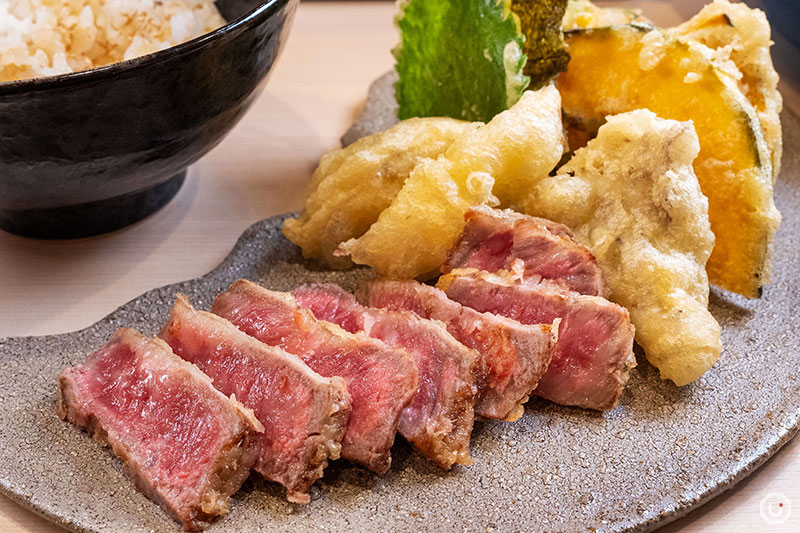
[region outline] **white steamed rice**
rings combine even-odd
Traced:
[[[218,28],[225,23],[212,0],[0,0],[0,82],[65,73],[88,69],[147,54],[173,46]]]

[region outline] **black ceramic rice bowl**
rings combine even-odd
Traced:
[[[184,180],[186,168],[214,147],[244,114],[259,93],[287,37],[299,0],[217,0],[218,9],[229,23],[208,34],[160,52],[87,71],[0,84],[0,228],[21,235],[44,238],[73,238],[108,232],[138,221],[163,206],[175,195]]]

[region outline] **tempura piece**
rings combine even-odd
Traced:
[[[341,253],[350,254],[353,263],[368,265],[375,269],[381,276],[394,279],[408,279],[418,277],[431,277],[436,274],[450,246],[461,231],[464,212],[473,205],[491,201],[492,176],[484,173],[470,175],[467,181],[459,183],[451,176],[453,163],[444,156],[437,159],[426,159],[416,166],[403,188],[387,209],[383,211],[378,220],[362,237],[344,242],[340,247]]]
[[[349,254],[354,262],[371,266],[386,278],[405,279],[434,274],[443,262],[448,251],[464,226],[464,212],[473,205],[497,202],[494,194],[504,206],[519,206],[533,185],[548,175],[563,154],[563,132],[561,123],[560,96],[552,85],[538,91],[525,93],[516,105],[492,119],[489,123],[458,138],[439,158],[425,160],[415,167],[403,188],[375,223],[362,237],[344,242],[340,251]]]
[[[701,191],[691,165],[699,151],[698,138],[691,123],[661,119],[648,110],[638,110],[610,117],[593,140],[560,169],[560,175],[542,180],[535,188],[526,205],[526,212],[566,224],[573,230],[578,241],[589,248],[596,257],[611,293],[609,298],[627,308],[636,330],[636,340],[644,349],[649,361],[660,370],[662,378],[684,385],[698,378],[713,365],[721,353],[720,326],[707,309],[709,288],[705,266],[714,244],[708,218],[708,201]]]
[[[689,20],[671,30],[673,34],[688,40],[698,42],[717,51],[715,63],[720,64],[729,59],[735,65],[735,69],[720,67],[736,77],[740,89],[755,109],[762,126],[765,140],[770,150],[774,182],[779,173],[782,151],[782,136],[780,116],[783,105],[782,97],[777,88],[779,77],[773,65],[770,54],[771,40],[771,28],[763,11],[751,8],[743,3],[732,3],[726,0],[714,0]]]
[[[715,285],[750,298],[758,297],[770,277],[772,245],[781,218],[773,199],[773,177],[770,153],[756,111],[740,90],[730,72],[732,62],[721,71],[718,54],[704,45],[676,37],[669,32],[637,26],[627,25],[575,31],[566,35],[571,57],[567,72],[561,74],[557,81],[572,149],[579,147],[576,142],[592,136],[592,130],[608,116],[640,109],[648,109],[665,119],[692,121],[701,147],[693,165],[695,174],[709,203],[709,217],[716,245],[707,264],[708,279]]]
[[[363,235],[402,188],[412,169],[424,159],[437,157],[447,149],[457,137],[478,127],[481,123],[470,123],[447,118],[416,118],[400,122],[386,131],[365,137],[343,149],[335,150],[324,155],[314,173],[304,210],[298,218],[285,220],[283,231],[287,238],[301,247],[304,257],[319,259],[329,267],[342,269],[352,266],[350,259],[333,253],[343,241]]]

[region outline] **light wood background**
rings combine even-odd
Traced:
[[[368,83],[393,66],[390,50],[398,39],[391,23],[395,8],[392,2],[305,2],[300,6],[291,37],[262,96],[225,141],[192,168],[187,181],[175,199],[161,211],[134,226],[111,234],[88,239],[48,242],[21,238],[0,231],[0,336],[40,335],[67,332],[88,326],[126,302],[151,288],[203,275],[221,262],[242,232],[255,221],[301,207],[305,187],[321,153],[334,147],[360,108]],[[668,532],[739,532],[800,531],[800,441],[794,440],[749,479],[695,512],[663,529]],[[53,532],[61,530],[0,495],[0,532]],[[694,14],[703,2],[681,0],[604,3],[640,7],[660,25],[674,24]],[[799,53],[776,35],[775,59],[783,78],[781,89],[789,106],[800,113],[800,72],[790,70]],[[771,493],[780,493],[794,509],[792,518],[782,526],[769,526],[760,516],[760,502]]]

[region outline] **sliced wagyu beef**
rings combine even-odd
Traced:
[[[324,378],[312,370],[298,358],[277,347],[269,346],[242,332],[227,320],[211,313],[195,310],[185,298],[179,296],[160,335],[180,357],[193,363],[212,378],[215,387],[226,394],[232,395],[254,411],[255,417],[265,426],[260,441],[260,454],[253,468],[267,479],[286,486],[288,501],[305,504],[310,500],[307,489],[321,476],[329,458],[336,459],[340,456],[341,441],[350,410],[350,397],[342,378]]]
[[[342,446],[342,457],[361,464],[378,473],[385,473],[391,465],[391,450],[401,412],[414,396],[417,386],[417,369],[412,355],[405,350],[393,347],[360,333],[352,334],[329,322],[317,320],[311,312],[298,306],[293,297],[287,293],[271,291],[249,281],[239,280],[216,299],[212,311],[229,320],[241,330],[268,344],[278,346],[298,356],[315,371],[324,376],[340,376],[346,381],[352,400],[352,408]]]
[[[64,370],[59,377],[58,413],[62,418],[88,430],[96,440],[110,447],[124,463],[126,473],[133,478],[137,487],[189,530],[198,531],[209,525],[212,519],[229,511],[229,498],[242,485],[258,455],[258,433],[264,429],[250,410],[215,389],[210,379],[195,367],[180,358],[160,339],[150,339],[132,329],[120,329],[107,344],[89,356],[85,363]]]
[[[568,288],[582,294],[603,296],[606,292],[602,276],[592,252],[574,240],[571,231],[566,226],[547,220],[520,214],[510,210],[498,210],[485,206],[475,206],[465,214],[465,228],[450,252],[441,272],[446,273],[457,268],[474,268],[491,272],[502,270],[511,270],[515,262],[521,262],[524,266],[525,275],[560,281]]]
[[[489,313],[482,313],[449,299],[442,290],[414,281],[400,281],[376,280],[363,283],[356,293],[359,301],[365,305],[392,310],[409,310],[423,318],[437,320],[443,323],[451,334],[461,343],[476,350],[480,356],[480,370],[478,382],[478,396],[475,406],[475,414],[484,418],[514,420],[523,413],[522,407],[544,374],[551,359],[558,329],[551,324],[524,325],[515,320]]]
[[[438,285],[450,298],[479,311],[503,315],[526,324],[552,323],[556,318],[560,318],[558,338],[552,359],[534,394],[560,404],[603,410],[615,407],[635,360],[632,352],[634,328],[630,323],[627,310],[600,297],[580,294],[566,289],[559,283],[546,280],[527,278],[522,282],[519,274],[503,271],[493,274],[473,269],[454,270],[441,278]]]
[[[361,331],[392,346],[404,348],[413,354],[419,373],[418,389],[411,402],[402,412],[398,430],[418,450],[433,462],[443,468],[450,468],[454,463],[470,465],[469,442],[474,420],[474,406],[477,390],[475,383],[477,353],[455,340],[441,323],[423,319],[408,311],[397,312],[360,306],[353,295],[332,284],[317,284],[298,287],[293,293],[299,305],[312,311],[318,319],[332,321],[352,331]]]

